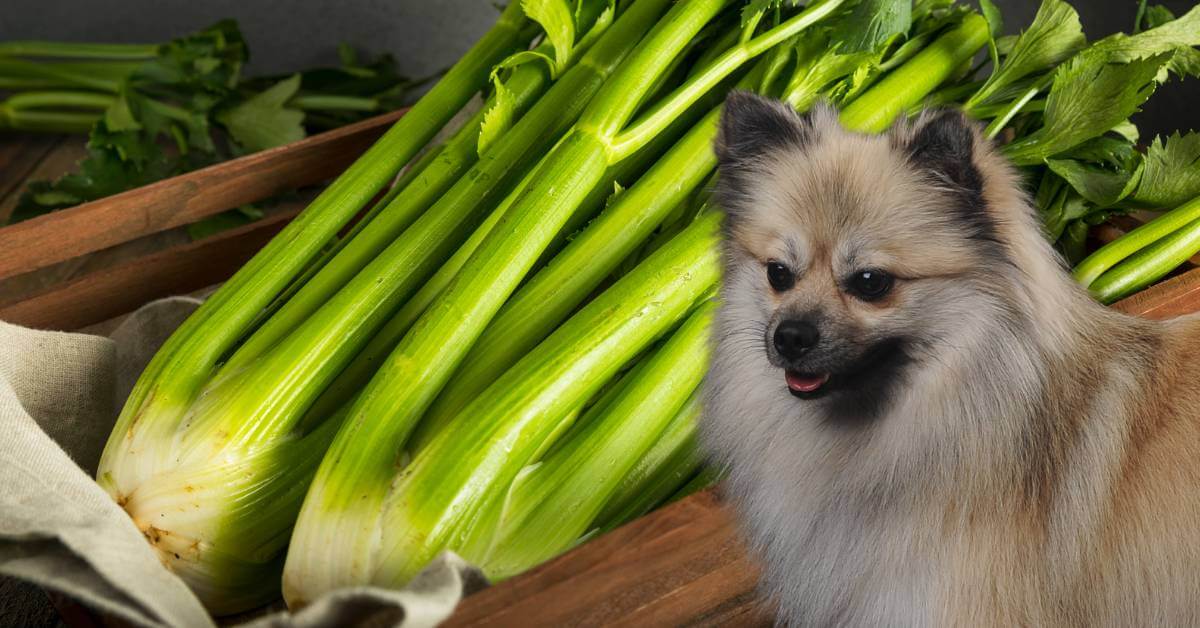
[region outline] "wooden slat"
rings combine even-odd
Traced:
[[[544,565],[466,598],[446,625],[456,627],[492,625],[501,626],[616,625],[635,626],[710,625],[754,626],[771,624],[771,618],[753,592],[756,569],[746,556],[730,513],[711,490],[693,496],[644,517],[580,547]],[[1129,314],[1159,319],[1200,311],[1200,269],[1189,271],[1112,306]]]
[[[736,617],[739,625],[769,625],[769,617],[760,611],[754,596],[755,573],[737,536],[732,521],[714,493],[708,490],[653,513],[520,576],[469,597],[444,627],[491,626],[673,625],[718,622]]]
[[[0,280],[38,269],[84,254],[100,250],[146,235],[192,223],[202,218],[292,189],[314,184],[338,174],[378,138],[403,112],[394,112],[307,138],[298,142],[242,157],[93,202],[42,216],[0,229]]]
[[[18,303],[0,308],[0,320],[20,325],[42,329],[73,330],[100,322],[129,312],[154,299],[191,292],[224,281],[248,260],[298,212],[290,211],[202,240],[143,257],[95,272]]]
[[[1124,312],[1156,320],[1168,319],[1200,311],[1200,269],[1195,269],[1164,281],[1146,290],[1131,296],[1113,305],[1113,307]]]

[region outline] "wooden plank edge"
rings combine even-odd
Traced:
[[[299,210],[283,213],[202,240],[136,259],[86,275],[14,304],[0,307],[0,321],[41,329],[72,330],[104,321],[132,311],[155,299],[191,292],[224,281],[256,253],[297,214]]]
[[[0,229],[0,280],[42,268],[147,235],[188,224],[223,211],[270,197],[284,191],[319,183],[341,172],[389,128],[403,114],[402,110],[378,116],[281,146],[228,161],[78,206],[50,213]]]

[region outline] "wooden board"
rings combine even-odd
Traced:
[[[659,510],[522,575],[469,597],[444,626],[572,626],[771,625],[770,615],[759,604],[754,592],[757,571],[738,538],[733,521],[715,493],[710,489]]]
[[[445,626],[662,626],[707,625],[755,626],[772,624],[770,614],[753,592],[756,569],[740,541],[734,520],[713,489],[694,495],[633,522],[530,571],[466,598]],[[1200,270],[1191,270],[1112,306],[1125,312],[1157,320],[1200,311]]]
[[[298,212],[290,211],[215,236],[109,267],[56,287],[47,292],[8,306],[0,306],[0,320],[28,327],[59,330],[74,330],[101,322],[132,311],[149,301],[168,296],[188,293],[224,281],[269,241]]]
[[[86,204],[37,217],[0,229],[0,281],[148,235],[195,222],[206,217],[290,190],[314,184],[340,173],[404,113],[400,111],[369,119],[293,143],[232,160]]]

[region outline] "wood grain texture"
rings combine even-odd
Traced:
[[[522,575],[468,597],[444,626],[583,626],[606,625],[652,626],[736,623],[740,625],[769,625],[769,616],[758,607],[754,592],[756,570],[747,558],[728,512],[710,489],[659,510]]]
[[[293,143],[232,160],[76,207],[55,212],[0,229],[0,280],[113,246],[146,235],[192,223],[202,218],[292,189],[314,184],[338,174],[366,149],[402,115],[402,110],[369,119]]]
[[[1133,295],[1111,306],[1124,312],[1156,320],[1168,319],[1200,311],[1200,269],[1194,269],[1161,282],[1144,291]]]
[[[198,241],[116,265],[55,287],[46,292],[11,305],[0,307],[0,320],[15,324],[42,329],[73,330],[104,321],[129,312],[152,300],[168,296],[188,293],[225,280],[235,272],[299,212],[290,211]]]
[[[748,626],[771,625],[771,616],[753,593],[757,570],[746,554],[730,513],[711,489],[652,513],[526,573],[466,598],[446,625],[456,627],[479,626],[659,626],[708,625]],[[1200,268],[1184,273],[1112,306],[1133,315],[1162,319],[1200,311]]]

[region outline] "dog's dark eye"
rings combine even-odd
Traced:
[[[860,299],[870,301],[878,299],[886,295],[893,288],[894,280],[892,276],[882,271],[876,270],[862,270],[852,275],[848,283],[850,291]]]
[[[790,289],[794,286],[795,280],[794,274],[784,265],[775,261],[769,261],[766,266],[769,283],[775,291],[782,292]]]

